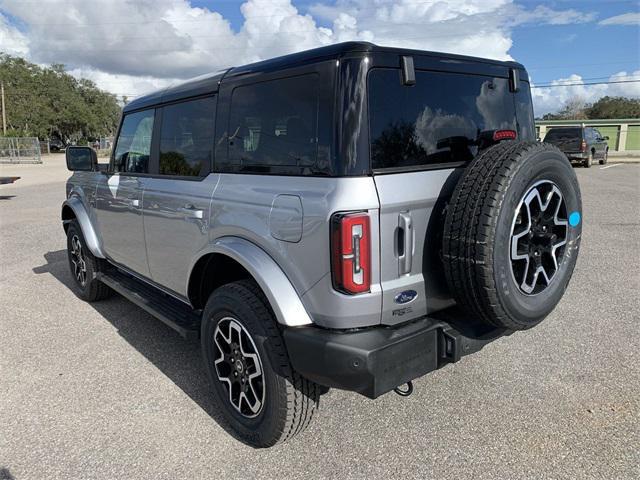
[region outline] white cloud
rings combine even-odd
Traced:
[[[210,9],[193,7],[189,0],[50,0],[38,2],[31,0],[0,0],[0,9],[21,22],[22,31],[13,27],[6,17],[0,14],[0,49],[22,56],[40,64],[65,63],[75,76],[93,79],[101,88],[120,94],[134,95],[166,85],[175,79],[186,78],[226,67],[347,40],[365,40],[384,45],[457,53],[506,60],[512,45],[511,30],[518,24],[565,24],[593,21],[594,14],[571,10],[555,10],[543,5],[528,9],[510,0],[326,0],[309,8],[309,13],[300,12],[290,0],[246,0],[240,7],[244,22],[239,30],[234,30],[230,22],[219,13]],[[536,93],[537,101],[544,105],[557,91]]]
[[[2,52],[18,56],[23,56],[27,55],[29,50],[27,37],[21,32],[10,24],[6,16],[0,12],[0,52]]]
[[[640,82],[626,83],[616,83],[589,85],[580,75],[574,74],[568,77],[555,80],[551,82],[552,88],[532,88],[532,95],[535,115],[539,116],[559,110],[569,99],[578,97],[591,104],[604,96],[622,96],[636,98],[640,98]],[[610,76],[607,82],[636,80],[640,80],[640,69],[630,73],[623,71]],[[562,86],[569,84],[573,86]],[[535,82],[531,83],[535,86]]]
[[[597,23],[604,26],[613,25],[629,25],[636,26],[640,25],[640,13],[636,12],[628,13],[615,16],[604,19]]]
[[[83,78],[93,81],[99,88],[113,93],[120,97],[126,96],[131,99],[143,93],[164,88],[177,81],[176,79],[164,79],[148,76],[136,76],[121,74],[112,74],[90,68],[75,68],[67,71],[73,76],[79,79]]]

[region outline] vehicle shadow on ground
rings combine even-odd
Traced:
[[[185,340],[167,326],[121,296],[116,294],[109,299],[89,304],[93,308],[106,320],[114,326],[117,331],[128,343],[156,366],[159,370],[179,387],[223,428],[232,435],[216,408],[201,357],[199,341]],[[35,274],[50,274],[75,294],[77,290],[69,270],[66,250],[47,252],[44,256],[46,263],[32,269]]]

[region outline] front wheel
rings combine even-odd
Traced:
[[[209,299],[203,313],[201,332],[202,350],[206,369],[213,388],[217,417],[228,431],[242,442],[257,448],[269,447],[287,440],[302,431],[308,426],[319,403],[320,389],[318,385],[300,376],[292,367],[279,329],[267,300],[258,286],[252,280],[243,280],[225,285],[215,290]]]
[[[70,270],[75,284],[78,289],[78,296],[84,300],[91,302],[101,300],[110,296],[113,292],[109,287],[98,280],[95,275],[99,272],[99,261],[92,254],[87,247],[80,227],[77,221],[73,219],[67,229],[67,251]]]

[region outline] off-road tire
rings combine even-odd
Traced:
[[[318,407],[321,390],[318,385],[304,378],[293,370],[278,324],[264,294],[253,280],[241,280],[220,287],[211,294],[203,313],[201,331],[202,352],[206,370],[213,388],[216,420],[231,434],[248,445],[259,448],[269,447],[287,440],[300,433],[309,425]],[[216,353],[213,336],[219,321],[230,317],[237,320],[250,335],[259,355],[264,373],[264,403],[260,412],[253,418],[245,417],[232,405],[225,384],[218,379],[215,365]]]
[[[113,295],[113,290],[97,279],[97,274],[100,270],[101,266],[100,260],[93,256],[86,244],[81,228],[77,220],[72,220],[67,227],[67,253],[70,270],[76,287],[78,296],[82,299],[88,302],[93,302],[105,299]],[[74,264],[73,263],[72,244],[74,237],[77,238],[80,244],[86,270],[84,286],[77,277]]]
[[[513,330],[530,328],[546,317],[560,300],[570,280],[578,253],[581,235],[581,221],[567,229],[567,241],[562,259],[553,279],[540,294],[528,295],[523,292],[512,274],[511,251],[511,238],[515,214],[524,195],[542,179],[555,183],[563,194],[568,212],[576,212],[574,218],[581,218],[581,197],[576,175],[565,155],[552,145],[538,142],[503,142],[488,149],[474,159],[460,178],[447,209],[443,239],[443,258],[445,274],[450,289],[458,304],[470,314],[487,324]]]

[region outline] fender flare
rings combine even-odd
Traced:
[[[248,271],[258,284],[267,298],[275,314],[278,323],[289,327],[309,325],[313,323],[302,302],[297,292],[284,272],[273,259],[262,249],[250,241],[239,237],[228,236],[219,238],[207,247],[191,265],[189,279],[196,263],[204,255],[214,253],[226,255],[236,261]]]
[[[97,235],[87,211],[80,197],[76,196],[72,196],[62,203],[61,213],[67,205],[73,211],[82,231],[83,236],[88,248],[95,257],[104,259],[105,258],[98,235]],[[63,222],[68,222],[63,219]]]

